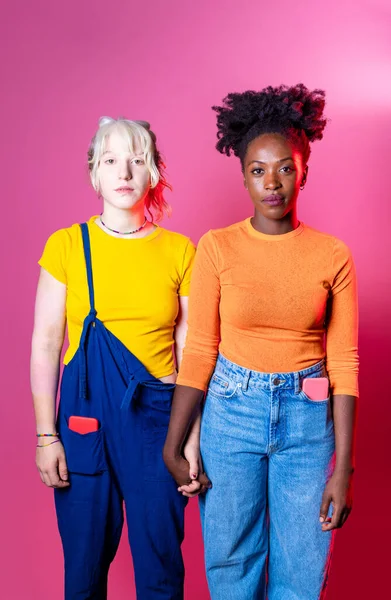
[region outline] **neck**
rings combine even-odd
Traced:
[[[282,235],[294,230],[300,225],[297,217],[296,211],[292,211],[281,219],[269,219],[260,214],[257,210],[255,212],[251,222],[255,230],[268,235]]]
[[[138,228],[143,224],[145,219],[144,210],[144,203],[142,203],[129,209],[121,209],[104,202],[104,205],[102,215],[102,219],[106,225],[115,230],[122,232],[130,231]]]

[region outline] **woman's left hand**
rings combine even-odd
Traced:
[[[199,412],[195,420],[183,449],[183,454],[189,465],[189,476],[191,480],[191,484],[181,485],[178,489],[184,496],[193,497],[206,491],[211,483],[204,472],[200,451],[200,433],[201,413]]]
[[[353,489],[353,470],[349,468],[344,470],[335,470],[325,488],[320,509],[320,521],[322,524],[322,531],[328,531],[343,527],[352,509]],[[328,518],[328,512],[331,503],[333,507],[332,517]]]
[[[187,443],[185,444],[183,452],[184,456],[189,464],[189,475],[192,480],[190,484],[182,485],[178,489],[184,496],[193,497],[204,492],[208,489],[197,480],[200,474],[203,474],[203,470],[199,446],[199,438],[195,440],[189,439]]]

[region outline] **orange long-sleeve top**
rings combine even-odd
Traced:
[[[199,242],[190,289],[188,329],[187,339],[177,383],[206,391],[219,351],[229,360],[248,369],[269,373],[293,372],[306,369],[325,357],[332,393],[358,396],[358,319],[356,273],[350,250],[343,242],[333,236],[318,231],[301,223],[294,231],[280,235],[268,235],[255,231],[250,218],[228,227],[209,231]]]

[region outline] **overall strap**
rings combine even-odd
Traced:
[[[90,240],[87,222],[80,225],[82,234],[83,243],[89,293],[90,307],[90,311],[84,321],[82,334],[81,336],[79,350],[80,348],[79,373],[79,397],[82,399],[87,397],[87,368],[86,345],[89,330],[91,325],[94,324],[97,313],[95,309],[93,280],[91,254]]]
[[[82,223],[81,225],[82,237],[83,241],[84,253],[86,265],[87,276],[89,292],[90,306],[90,312],[95,312],[96,316],[94,297],[94,293],[93,278],[92,269],[91,250],[89,232],[87,223]]]

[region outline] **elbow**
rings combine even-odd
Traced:
[[[32,356],[43,355],[49,355],[52,357],[58,357],[61,352],[64,340],[64,332],[44,332],[34,331],[32,339]]]

